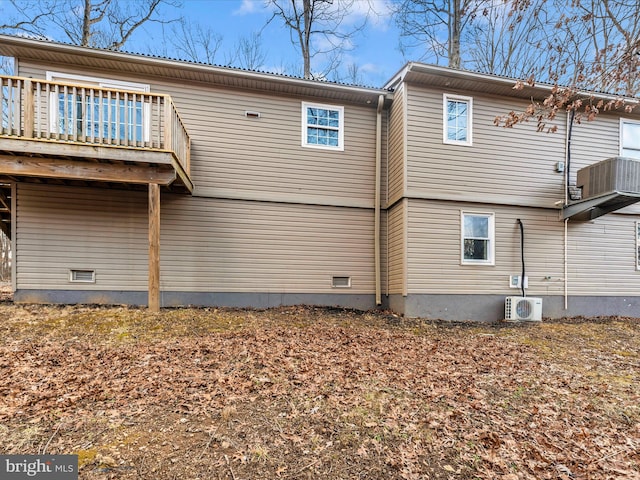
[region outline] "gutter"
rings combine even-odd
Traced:
[[[381,206],[380,208],[381,198],[381,166],[382,120],[382,112],[384,104],[384,95],[380,94],[378,100],[376,122],[376,142],[375,165],[375,176],[374,221],[374,258],[375,280],[375,286],[376,306],[382,305],[381,294],[381,281],[380,228]]]

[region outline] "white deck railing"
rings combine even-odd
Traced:
[[[80,85],[10,76],[0,76],[0,108],[2,116],[0,126],[0,136],[50,140],[84,145],[89,144],[130,148],[153,149],[172,152],[188,175],[190,171],[190,138],[170,96],[166,95]]]

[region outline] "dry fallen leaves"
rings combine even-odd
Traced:
[[[115,478],[428,478],[527,479],[566,478],[599,479],[640,477],[640,333],[635,319],[580,319],[536,325],[483,325],[407,320],[383,313],[298,307],[284,307],[265,311],[222,309],[177,309],[151,314],[139,309],[117,308],[18,306],[0,303],[0,450],[11,453],[79,453],[82,479]]]

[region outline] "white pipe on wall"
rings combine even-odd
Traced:
[[[380,219],[381,213],[380,209],[381,197],[381,166],[382,120],[382,111],[384,104],[384,95],[379,95],[377,108],[376,131],[375,185],[374,226],[374,247],[375,289],[376,305],[382,305],[381,292],[381,282],[380,233]]]

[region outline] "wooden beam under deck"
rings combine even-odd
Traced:
[[[159,312],[160,308],[160,188],[158,184],[151,183],[149,186],[149,198],[148,202],[149,220],[149,251],[148,255],[149,267],[148,290],[149,302],[149,310],[152,312]]]
[[[26,177],[55,178],[74,180],[144,184],[155,183],[161,185],[168,185],[176,179],[176,173],[172,166],[146,166],[117,163],[100,163],[69,159],[60,159],[23,156],[0,155],[0,175]]]
[[[67,157],[109,161],[118,161],[142,163],[171,165],[175,160],[173,154],[169,151],[129,147],[103,145],[70,143],[62,141],[38,139],[20,139],[13,137],[0,137],[0,151],[12,152],[18,155],[22,154],[31,156],[35,155],[53,157]]]

